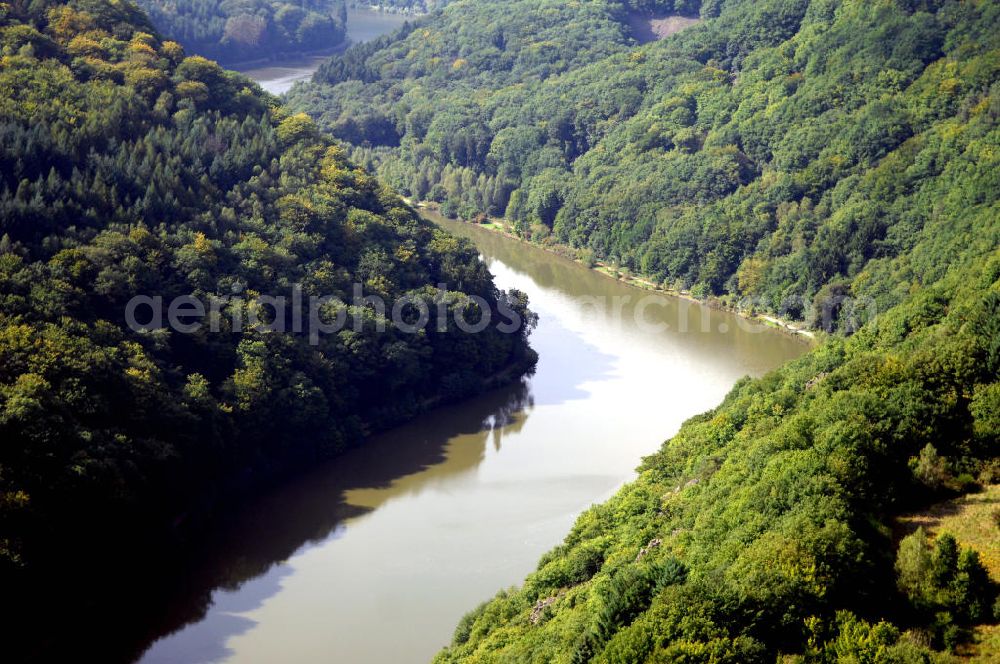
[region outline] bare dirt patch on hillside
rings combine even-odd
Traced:
[[[701,19],[674,15],[668,16],[651,16],[647,14],[633,12],[628,15],[628,23],[633,37],[642,44],[663,39],[677,33],[686,28],[699,23]]]

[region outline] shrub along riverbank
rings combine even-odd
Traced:
[[[55,644],[41,634],[51,630],[52,593],[58,593],[60,634],[101,612],[111,586],[102,577],[142,566],[146,539],[161,545],[185,534],[183,526],[218,501],[325,458],[436,403],[465,397],[489,387],[494,376],[530,368],[535,356],[527,344],[532,319],[523,293],[498,291],[473,247],[424,221],[370,175],[354,166],[308,117],[290,113],[250,81],[159,37],[135,5],[99,0],[0,5],[0,265],[0,581],[5,593],[5,655],[15,659],[26,650],[73,647],[73,637]],[[408,335],[372,306],[353,304],[348,308],[358,323],[314,340],[295,326],[293,310],[256,304],[254,296],[333,296],[351,304],[354,284],[390,303],[409,297],[443,302],[447,321]],[[126,324],[126,304],[136,295],[221,301],[216,332],[208,322],[190,334],[166,327],[142,332]],[[502,310],[515,310],[526,324],[510,335],[492,326],[474,336],[455,324],[455,312],[477,321],[483,305],[499,323]],[[280,319],[289,334],[268,331]]]
[[[571,12],[548,0],[513,0],[501,3],[458,3],[384,43],[336,57],[290,100],[351,146],[353,155],[409,196],[440,202],[444,212],[471,219],[480,213],[510,218],[521,236],[546,237],[671,287],[730,303],[753,297],[764,311],[799,319],[812,304],[831,303],[827,339],[808,355],[758,380],[742,380],[719,408],[693,419],[641,467],[639,478],[607,503],[588,510],[521,588],[504,591],[463,620],[439,662],[724,662],[823,661],[923,662],[944,659],[974,625],[993,622],[995,592],[974,552],[961,550],[940,533],[933,545],[917,535],[898,543],[892,536],[895,517],[997,480],[1000,397],[1000,126],[1000,5],[949,0],[734,0],[684,4],[683,12],[700,11],[703,22],[659,42],[636,45],[621,18],[635,3],[591,2]]]

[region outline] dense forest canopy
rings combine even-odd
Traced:
[[[282,2],[278,0],[136,0],[137,4],[146,11],[153,24],[164,37],[181,43],[188,52],[224,62],[238,62],[306,51],[330,49],[342,44],[346,37],[347,11],[343,0],[299,0],[295,2]]]
[[[305,116],[291,114],[248,80],[157,36],[144,16],[129,2],[75,1],[0,4],[0,378],[0,579],[11,609],[23,620],[30,609],[15,598],[41,596],[41,579],[66,580],[107,554],[104,546],[166,522],[214,496],[328,456],[440,401],[463,397],[525,370],[534,360],[526,341],[533,320],[522,293],[498,291],[474,248],[425,222],[371,176],[353,165]],[[238,329],[233,320],[249,320],[255,294],[289,295],[299,286],[304,296],[337,296],[358,323],[312,340],[303,333],[271,334],[264,324]],[[226,297],[219,331],[134,330],[125,323],[126,304],[137,295]],[[450,314],[411,334],[383,321],[388,314],[351,297],[355,283],[392,303],[406,297],[433,303]],[[486,306],[492,313],[515,310],[526,324],[513,334],[494,326],[472,335],[456,327],[456,312],[475,322]],[[267,324],[280,314],[271,309],[255,312]],[[75,541],[96,543],[88,548],[55,545]]]
[[[127,1],[0,2],[0,571],[9,639],[31,641],[31,627],[48,626],[32,601],[47,584],[63,583],[61,597],[115,560],[106,547],[139,527],[178,522],[218,495],[327,456],[440,400],[466,396],[532,363],[525,295],[498,291],[472,247],[427,225],[356,162],[372,166],[392,187],[461,215],[505,214],[524,237],[567,244],[694,293],[800,317],[815,303],[837,303],[820,322],[831,332],[812,352],[761,379],[740,381],[719,408],[692,419],[640,467],[639,477],[605,504],[591,508],[519,588],[504,591],[463,618],[440,662],[940,662],[999,617],[996,564],[945,533],[900,532],[897,517],[1000,479],[1000,4],[960,0],[727,0],[645,2],[526,0],[458,0],[417,24],[331,59],[285,108],[249,81],[159,35],[147,17]],[[453,322],[406,335],[366,303],[349,306],[362,325],[317,338],[225,322],[248,319],[256,294],[335,295],[346,302],[355,283],[388,300],[433,300],[471,320],[488,311],[515,310],[527,323],[518,334],[464,334]],[[134,294],[226,298],[220,331],[134,330],[122,315]],[[636,44],[625,19],[633,13],[700,15],[702,23],[657,43]]]
[[[871,179],[879,161],[913,151],[933,124],[967,111],[987,93],[996,76],[996,3],[930,2],[864,3],[730,0],[699,5],[706,22],[665,40],[636,47],[620,16],[631,7],[600,0],[573,6],[545,0],[512,0],[490,3],[460,2],[380,47],[351,50],[321,68],[312,84],[293,91],[291,103],[355,148],[355,158],[375,167],[384,180],[407,195],[441,202],[446,212],[469,218],[480,212],[507,216],[523,235],[548,236],[670,286],[732,301],[752,297],[757,306],[800,319],[813,296],[852,289],[877,298],[883,307],[900,301],[893,277],[868,276],[886,261],[909,250],[919,224],[902,207],[881,199],[880,192],[855,190],[860,177]]]
[[[917,662],[946,661],[977,625],[999,620],[996,592],[979,555],[945,534],[913,533],[900,539],[894,518],[950,496],[1000,481],[1000,180],[1000,4],[954,0],[720,0],[672,9],[706,20],[661,42],[637,45],[624,27],[624,12],[662,10],[601,0],[569,4],[546,0],[457,2],[410,31],[333,59],[291,97],[292,106],[309,112],[395,188],[469,219],[479,213],[506,216],[523,236],[568,244],[683,290],[801,318],[817,303],[827,306],[829,336],[815,351],[759,380],[742,380],[719,408],[693,419],[641,467],[639,480],[581,517],[563,544],[545,556],[522,587],[502,592],[463,619],[440,662],[775,662]],[[859,311],[840,304],[863,301]]]

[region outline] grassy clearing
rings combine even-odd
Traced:
[[[1000,484],[987,486],[982,492],[967,495],[937,504],[925,511],[905,516],[899,519],[907,534],[922,525],[933,537],[945,532],[951,533],[961,546],[971,547],[978,552],[992,579],[1000,584],[1000,528],[994,515],[1000,508]]]
[[[957,654],[959,660],[971,664],[1000,664],[1000,625],[988,625],[977,627],[974,632],[972,642],[959,648]]]
[[[988,486],[980,493],[970,494],[937,504],[925,511],[900,518],[900,524],[906,535],[922,525],[933,537],[947,532],[955,537],[960,546],[976,549],[994,581],[1000,582],[1000,527],[994,515],[1000,508],[1000,484]],[[984,625],[976,628],[971,642],[961,647],[957,653],[959,661],[975,664],[1000,664],[1000,625]]]

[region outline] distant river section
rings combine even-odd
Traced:
[[[256,81],[267,91],[273,94],[280,95],[288,91],[295,82],[309,78],[323,62],[331,57],[331,53],[307,56],[272,62],[264,66],[259,66],[238,70]],[[347,35],[350,45],[369,41],[394,30],[413,17],[404,15],[380,12],[367,8],[348,8]]]

